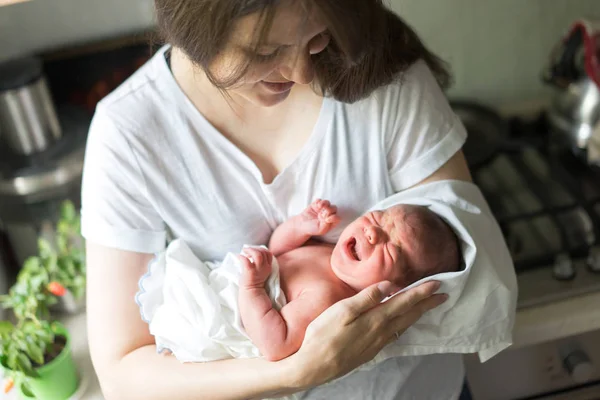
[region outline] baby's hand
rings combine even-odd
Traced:
[[[272,271],[272,260],[273,256],[271,252],[265,249],[259,248],[247,248],[242,250],[242,255],[238,256],[242,264],[243,272],[242,270],[241,285],[247,288],[262,288]]]
[[[330,204],[330,201],[318,199],[306,208],[300,216],[300,229],[304,232],[313,236],[323,235],[329,232],[340,220],[339,216],[337,214],[337,207]]]

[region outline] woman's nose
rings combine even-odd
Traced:
[[[283,77],[289,81],[292,81],[299,84],[307,84],[311,83],[314,77],[314,70],[310,58],[310,54],[306,53],[302,54],[297,54],[291,58],[287,64],[281,67],[280,72]]]
[[[288,64],[283,66],[280,72],[285,79],[301,84],[310,84],[314,78],[314,69],[312,63],[311,56],[320,53],[326,48],[329,43],[330,39],[329,35],[325,33],[321,33],[311,40],[306,47],[301,48],[297,54],[296,54],[290,59]]]

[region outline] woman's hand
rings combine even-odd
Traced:
[[[441,304],[448,298],[445,294],[432,295],[439,287],[439,282],[428,282],[393,297],[384,303],[380,301],[399,290],[389,282],[383,282],[369,287],[352,297],[338,302],[325,311],[309,325],[304,341],[299,351],[290,357],[298,367],[297,385],[304,389],[322,384],[345,374],[374,358],[382,348],[397,338],[396,334],[401,334],[419,319],[424,313]]]

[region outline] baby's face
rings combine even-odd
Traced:
[[[375,283],[386,280],[399,284],[405,280],[405,256],[407,240],[403,223],[405,207],[399,204],[386,210],[370,212],[358,218],[344,229],[332,253],[331,262],[332,268],[336,276],[353,288],[358,291]]]

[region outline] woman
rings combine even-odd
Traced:
[[[154,252],[164,249],[166,237],[184,238],[200,259],[221,259],[227,251],[238,251],[243,243],[265,243],[276,225],[299,211],[317,197],[332,199],[339,207],[343,226],[378,201],[395,192],[430,181],[446,179],[471,180],[461,150],[466,134],[437,85],[448,80],[442,63],[423,46],[413,32],[377,0],[156,0],[158,23],[168,44],[131,78],[98,105],[89,136],[82,192],[83,233],[87,240],[89,340],[93,362],[107,399],[239,399],[273,397],[303,391],[308,399],[455,398],[460,391],[464,374],[460,356],[451,354],[391,359],[368,371],[357,373],[331,385],[319,386],[360,366],[429,310],[445,301],[434,283],[425,284],[378,306],[381,300],[396,289],[385,281],[331,307],[310,325],[301,350],[286,359],[272,363],[259,359],[222,361],[200,364],[181,364],[173,357],[157,355],[153,340],[132,298]],[[338,231],[323,239],[335,241]]]

